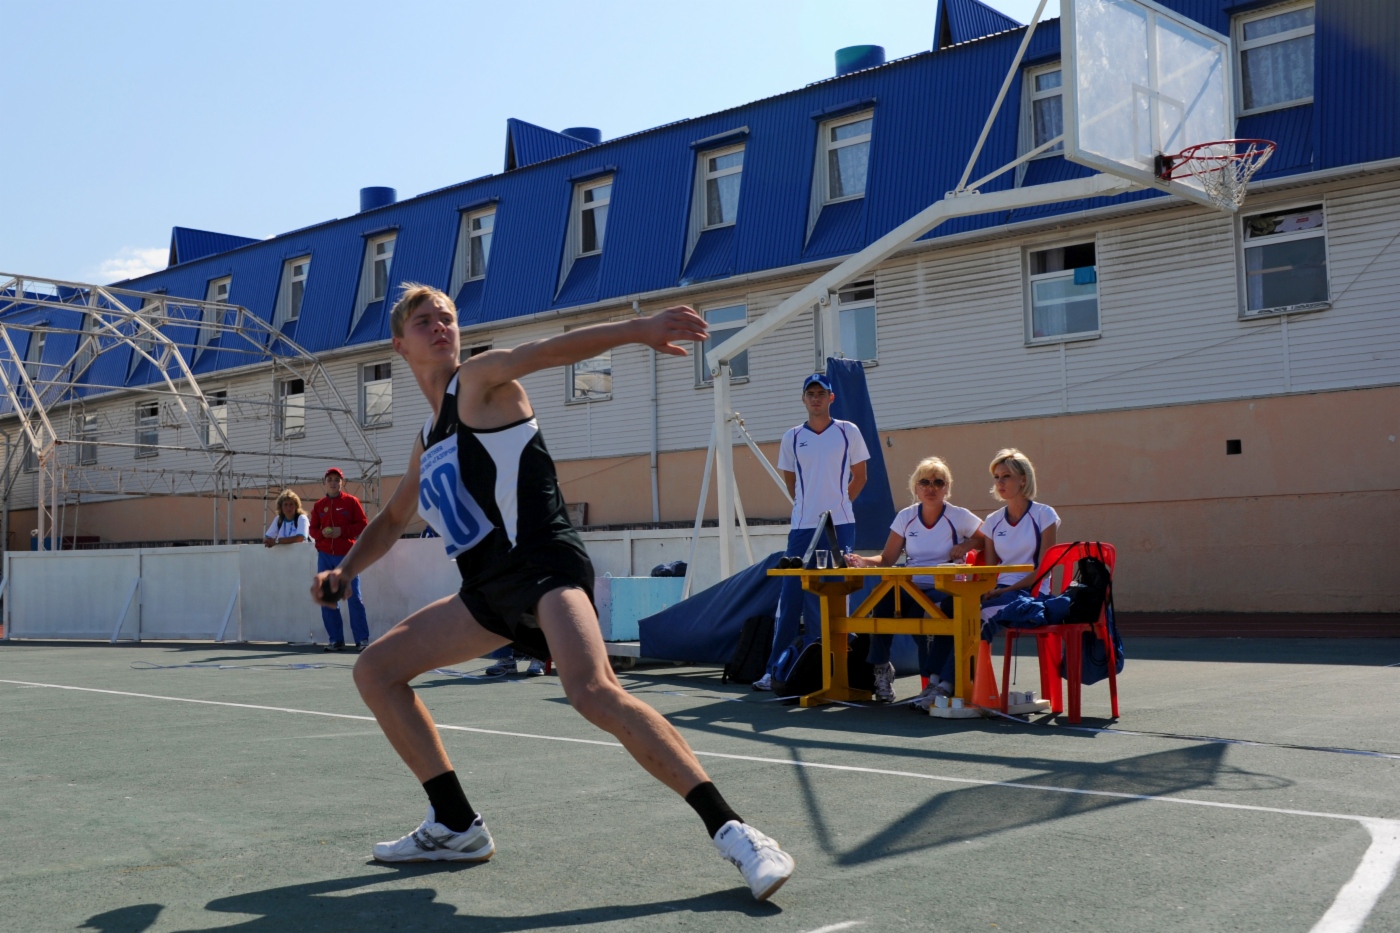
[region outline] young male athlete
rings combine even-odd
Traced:
[[[689,355],[677,342],[705,340],[705,322],[689,307],[672,308],[650,317],[580,328],[552,338],[479,354],[460,364],[456,311],[448,296],[434,288],[408,284],[391,313],[392,347],[405,359],[434,411],[414,445],[405,474],[390,500],[336,569],[316,574],[311,595],[321,605],[332,604],[347,583],[388,551],[417,511],[442,536],[464,579],[461,591],[412,614],[367,648],[354,667],[355,684],[395,750],[422,784],[430,802],[426,820],[406,837],[373,846],[378,861],[487,860],[496,852],[481,815],[469,805],[426,707],[408,685],[414,677],[435,668],[464,662],[513,643],[534,657],[552,657],[568,700],[586,719],[615,736],[644,769],[685,799],[698,812],[720,853],[738,867],[756,899],[765,900],[791,875],[795,861],[769,837],[743,822],[719,793],[680,734],[656,711],[622,689],[610,667],[591,598],[593,569],[578,534],[570,525],[552,462],[519,378],[535,371],[583,361],[622,344],[639,343],[669,355]]]

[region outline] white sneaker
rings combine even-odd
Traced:
[[[772,675],[767,673],[751,685],[754,691],[773,691]]]
[[[499,661],[482,671],[482,675],[488,677],[498,677],[518,674],[518,669],[517,662],[513,659],[499,660]]]
[[[874,666],[874,701],[881,703],[892,703],[895,699],[893,684],[895,670],[892,663],[887,662],[883,664]]]
[[[495,853],[494,842],[479,813],[467,831],[456,832],[435,821],[433,809],[429,807],[427,817],[413,832],[395,841],[376,843],[373,848],[373,858],[383,862],[464,861],[476,862],[489,860]]]
[[[739,868],[754,897],[761,902],[767,899],[792,875],[795,865],[793,857],[781,849],[776,841],[754,828],[735,819],[723,825],[714,837],[714,843],[723,857]]]
[[[923,690],[910,706],[917,711],[927,712],[935,703],[937,697],[942,696],[946,697],[951,696],[951,685],[946,681],[931,682],[929,686]]]

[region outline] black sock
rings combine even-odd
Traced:
[[[741,817],[732,810],[713,783],[708,781],[694,787],[684,798],[686,803],[690,805],[704,821],[708,834],[712,839],[724,824],[730,821],[743,822]]]
[[[477,814],[470,805],[465,795],[455,772],[450,770],[426,781],[422,785],[429,798],[437,822],[456,832],[466,831],[476,818]]]

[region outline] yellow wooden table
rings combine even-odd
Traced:
[[[954,638],[955,666],[954,695],[970,705],[972,698],[972,666],[980,637],[980,597],[995,588],[998,573],[1033,573],[1032,565],[971,566],[963,565],[938,566],[768,570],[768,575],[801,577],[803,588],[818,595],[821,605],[821,637],[823,664],[823,689],[802,697],[801,706],[813,706],[832,701],[869,701],[871,693],[849,687],[847,674],[848,634],[950,635]],[[927,615],[923,618],[885,618],[872,616],[876,605],[893,590],[897,612],[906,601],[920,607]],[[953,596],[953,617],[944,615],[911,580],[916,576],[933,576],[936,588]],[[864,588],[864,577],[880,577],[878,586],[858,607],[847,611],[847,596]]]

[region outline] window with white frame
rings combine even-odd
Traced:
[[[379,427],[389,425],[392,420],[392,367],[390,362],[379,362],[362,365],[361,371],[360,409],[362,425],[366,427]]]
[[[611,196],[612,178],[607,178],[578,186],[577,192],[577,255],[581,257],[600,253],[603,247],[605,231]]]
[[[22,470],[25,472],[37,472],[39,465],[39,460],[37,452],[28,440],[28,436],[25,435],[22,443],[24,451],[22,463]]]
[[[48,335],[47,331],[36,330],[31,332],[25,359],[25,370],[31,380],[38,380],[40,376],[42,363]]]
[[[1322,204],[1248,216],[1243,219],[1244,303],[1246,314],[1299,310],[1324,305],[1329,299],[1325,213]]]
[[[220,323],[222,316],[222,310],[206,307],[203,312],[201,325],[198,337],[198,347],[203,348],[212,340],[215,332],[215,326]],[[231,276],[209,280],[206,290],[205,302],[228,303],[231,286]]]
[[[159,403],[155,401],[137,403],[135,410],[135,457],[140,458],[156,457],[159,453],[155,448],[159,443]]]
[[[494,207],[489,209],[467,212],[462,215],[453,275],[452,292],[454,296],[466,282],[481,279],[486,276],[494,229],[496,211]]]
[[[567,367],[568,401],[572,402],[604,400],[612,398],[612,372],[611,349],[592,358],[575,363]]]
[[[305,387],[304,380],[297,378],[279,380],[277,384],[278,408],[278,437],[283,439],[301,436],[305,428]]]
[[[131,333],[135,347],[132,352],[128,370],[129,379],[138,366],[150,356],[154,358],[158,340],[141,324],[133,321]],[[152,312],[158,303],[155,299],[143,299],[142,307],[137,313],[137,319],[152,327],[157,326],[157,321]]]
[[[701,154],[704,203],[704,216],[703,229],[715,228],[735,223],[739,198],[745,154],[745,146],[742,144]]]
[[[712,380],[705,363],[706,354],[745,327],[747,323],[747,310],[745,304],[736,304],[704,310],[703,315],[709,327],[709,336],[696,354],[696,384],[710,384]],[[743,379],[748,377],[748,358],[746,349],[730,361],[731,379]]]
[[[208,413],[201,416],[202,440],[206,447],[222,447],[228,431],[228,390],[215,390],[204,393],[208,408]]]
[[[309,272],[311,256],[303,256],[284,261],[281,286],[279,292],[276,313],[276,326],[280,327],[299,319]]]
[[[842,352],[845,358],[865,362],[873,362],[878,359],[877,346],[875,283],[873,278],[852,283],[840,289],[837,295],[840,335]]]
[[[490,343],[461,347],[460,356],[460,360],[464,361],[475,356],[488,351],[493,348]]]
[[[1236,45],[1239,50],[1240,96],[1241,113],[1249,113],[1307,103],[1313,100],[1315,7],[1310,1],[1276,6],[1237,17],[1234,24]]]
[[[1056,62],[1026,70],[1024,83],[1026,96],[1023,152],[1030,152],[1064,133],[1061,64]],[[1063,142],[1059,142],[1041,155],[1049,155],[1063,151]]]
[[[78,463],[82,465],[89,465],[96,464],[98,460],[98,451],[96,441],[98,426],[98,414],[77,414],[74,419],[74,427],[79,441],[78,448]]]
[[[73,378],[80,377],[96,357],[98,349],[96,333],[98,329],[97,318],[92,314],[85,314],[80,329],[78,348],[73,367]]]
[[[396,234],[391,233],[367,239],[361,277],[355,310],[351,325],[351,331],[357,326],[366,308],[372,303],[384,300],[388,294],[396,238]]]
[[[1029,336],[1032,341],[1066,339],[1097,335],[1099,324],[1095,243],[1089,242],[1045,249],[1028,251]]]
[[[821,202],[829,203],[862,197],[866,189],[873,118],[873,111],[865,112],[825,122],[821,125],[821,166],[818,174],[819,182],[823,187]]]

